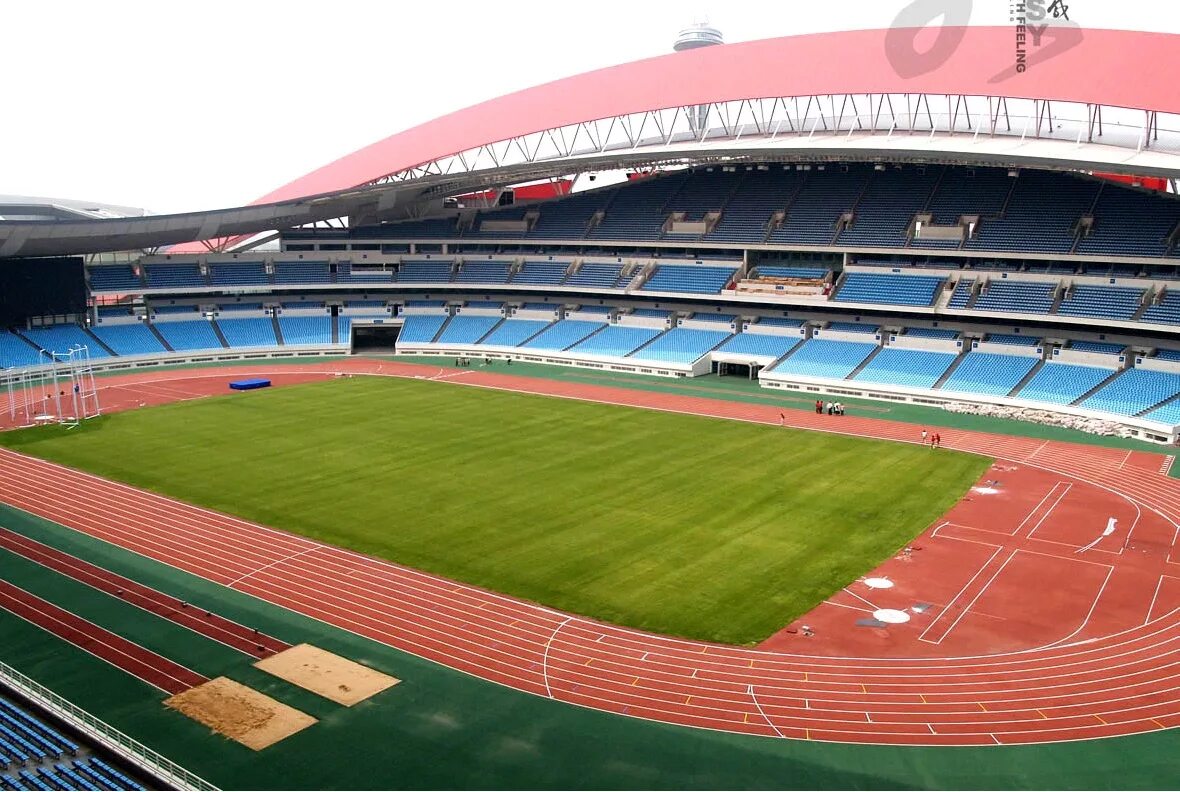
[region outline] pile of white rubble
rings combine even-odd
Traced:
[[[988,404],[974,404],[962,402],[949,402],[944,405],[944,409],[951,412],[1005,418],[1063,427],[1098,435],[1122,437],[1132,437],[1132,432],[1128,427],[1113,421],[1064,414],[1040,409]]]

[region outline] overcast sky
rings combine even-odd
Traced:
[[[688,2],[532,0],[384,0],[380,2],[271,0],[3,0],[4,41],[0,48],[0,74],[5,75],[0,130],[0,193],[73,198],[142,207],[158,213],[241,205],[310,170],[369,143],[452,110],[528,86],[588,70],[669,52],[678,29],[704,17],[731,42],[803,33],[888,26],[906,3],[902,0],[692,0]],[[1180,4],[1173,0],[1066,0],[1072,17],[1084,26],[1180,32]],[[1009,0],[945,0],[972,7],[970,24],[1007,24]]]

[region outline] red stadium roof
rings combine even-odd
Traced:
[[[1180,36],[1129,31],[1068,29],[1080,41],[1067,48],[1063,32],[1052,40],[1052,24],[1039,45],[1026,38],[1027,70],[1017,74],[1015,26],[868,30],[787,37],[691,50],[594,71],[533,87],[463,109],[378,141],[287,184],[253,202],[263,204],[351,188],[404,169],[493,142],[586,121],[657,109],[756,98],[834,94],[915,93],[1013,97],[1087,103],[1180,113],[1180,94],[1175,75],[1180,74]],[[944,63],[925,73],[902,77],[893,63],[907,52],[930,50],[937,35],[961,41]]]

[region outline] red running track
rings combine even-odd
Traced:
[[[0,527],[0,547],[112,596],[116,596],[131,604],[253,657],[262,658],[292,647],[289,644],[222,617],[192,603],[188,603],[21,535]]]
[[[1124,630],[1038,648],[984,655],[910,658],[841,657],[716,645],[649,634],[584,619],[250,523],[8,451],[0,452],[0,500],[233,588],[468,673],[527,692],[583,706],[676,724],[779,737],[892,744],[1005,744],[1081,739],[1136,733],[1180,725],[1180,609],[1171,609]],[[1046,470],[1131,501],[1174,527],[1180,516],[1180,483],[1159,475],[1161,455],[947,430],[944,445]],[[347,363],[250,368],[249,375],[333,370],[438,379],[464,384],[774,424],[780,408],[462,370],[360,360]],[[914,443],[917,429],[905,424],[850,415],[836,421],[802,411],[788,411],[789,425]],[[225,388],[226,373],[177,373],[173,386]],[[161,373],[119,377],[117,387],[131,389],[137,377],[157,385],[166,379]],[[1147,548],[1171,564],[1172,546]],[[53,492],[76,492],[70,503]]]
[[[29,622],[61,638],[170,694],[176,694],[208,681],[206,677],[125,639],[5,581],[0,580],[0,607]]]

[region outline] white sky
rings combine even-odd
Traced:
[[[0,193],[82,199],[147,208],[161,214],[244,204],[287,181],[369,143],[452,110],[528,86],[593,69],[669,52],[678,29],[704,17],[732,42],[803,33],[888,26],[907,2],[900,0],[692,0],[686,3],[645,0],[409,0],[307,2],[296,0],[3,0],[0,74],[5,75],[0,119]],[[1071,18],[1084,26],[1180,32],[1180,4],[1173,0],[1067,0]],[[970,24],[1007,24],[1009,0],[944,0],[972,6]]]

